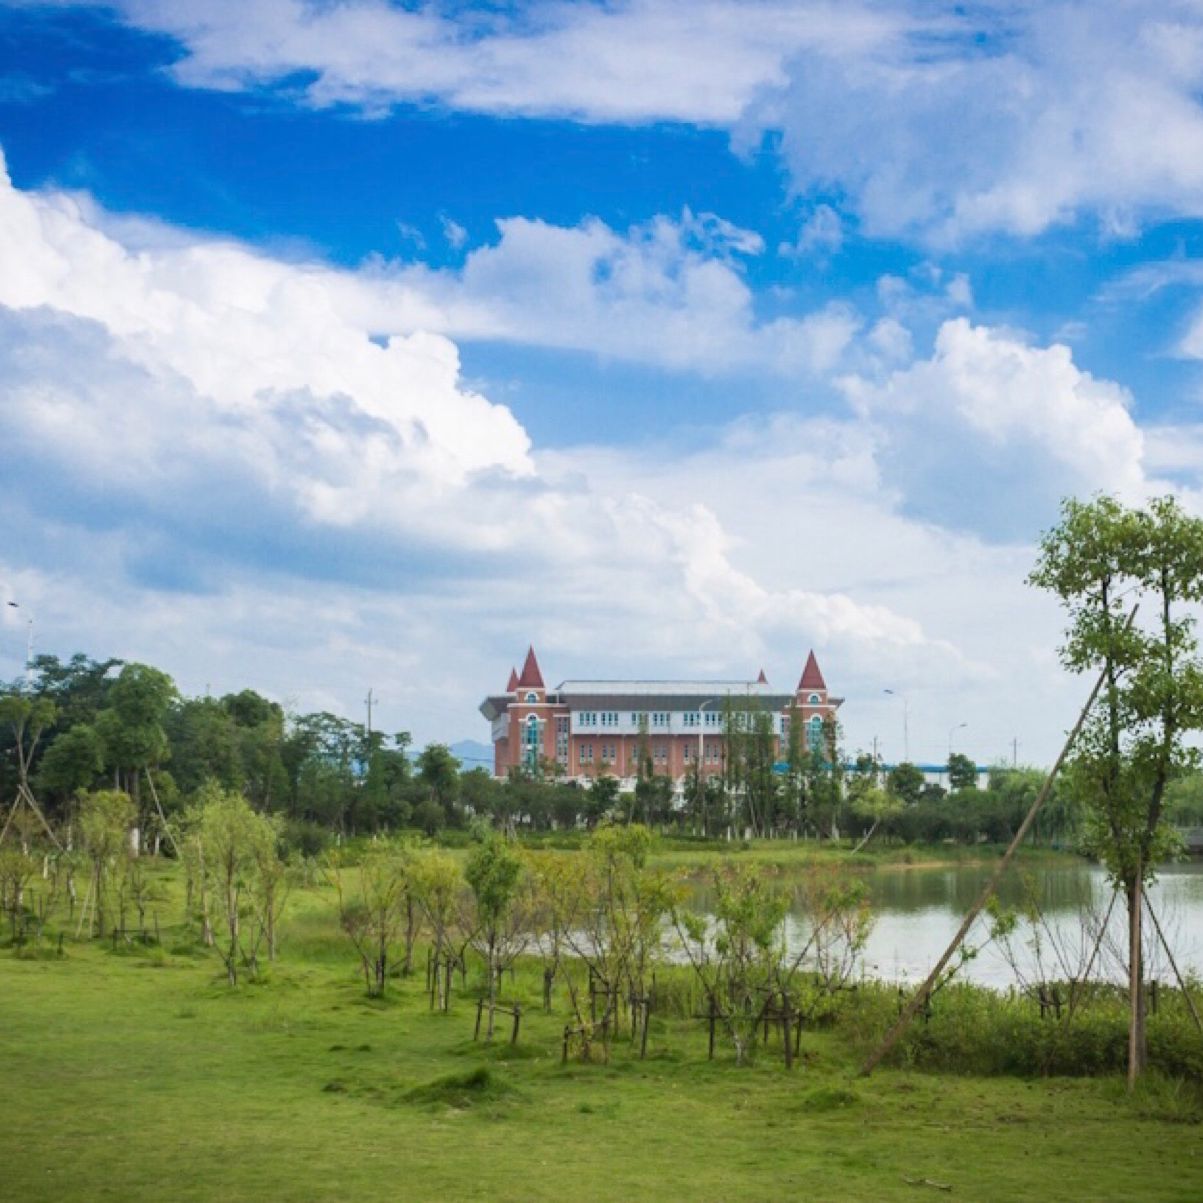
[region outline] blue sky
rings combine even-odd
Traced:
[[[1081,689],[1056,667],[1057,609],[1023,585],[1034,542],[1065,494],[1110,490],[1132,500],[1170,489],[1198,507],[1203,336],[1203,21],[1190,3],[959,5],[716,0],[502,5],[123,0],[114,4],[0,3],[0,400],[6,429],[0,587],[23,608],[5,607],[0,674],[20,666],[21,615],[33,614],[40,648],[142,657],[169,668],[190,692],[251,684],[293,705],[357,712],[370,685],[387,721],[424,739],[482,736],[475,705],[534,641],[549,676],[794,676],[812,645],[845,705],[848,744],[900,743],[895,693],[907,696],[914,754],[938,759],[950,731],[984,762],[1019,744],[1030,760],[1051,759]]]

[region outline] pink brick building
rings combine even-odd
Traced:
[[[532,647],[528,652],[521,673],[512,669],[505,692],[487,697],[479,708],[491,725],[496,776],[505,777],[512,768],[532,770],[541,763],[554,765],[558,777],[586,779],[605,773],[626,780],[635,778],[641,737],[656,773],[678,780],[694,772],[700,757],[704,775],[719,774],[723,762],[724,714],[729,702],[736,707],[752,704],[771,715],[779,759],[786,753],[790,721],[802,722],[808,744],[816,748],[821,743],[824,721],[835,714],[843,699],[830,695],[813,651],[809,653],[796,689],[787,692],[772,688],[762,671],[755,681],[713,681],[568,680],[548,691]]]

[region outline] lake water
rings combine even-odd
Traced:
[[[876,921],[866,951],[864,972],[869,976],[918,984],[926,975],[947,946],[989,876],[990,867],[959,867],[955,868],[882,870],[868,874]],[[1065,965],[1081,966],[1095,943],[1082,922],[1100,924],[1112,894],[1102,869],[1084,864],[1009,870],[999,889],[1001,901],[1010,907],[1023,905],[1026,877],[1044,915],[1046,927],[1040,933],[1045,962],[1056,966],[1059,947]],[[1203,862],[1193,861],[1164,868],[1149,897],[1181,970],[1203,975]],[[960,972],[962,977],[1002,989],[1017,982],[1015,971],[999,947],[988,946]],[[1125,910],[1122,897],[1116,904],[1102,944],[1101,959],[1092,976],[1120,976],[1119,954],[1126,942]],[[1032,975],[1036,959],[1032,929],[1025,924],[1011,939],[1013,955],[1022,973]],[[1171,982],[1172,970],[1146,919],[1146,948],[1150,975]],[[986,920],[980,919],[967,942],[976,943],[985,938]]]

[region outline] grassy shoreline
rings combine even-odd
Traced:
[[[385,1000],[367,1000],[351,952],[334,925],[330,888],[319,885],[295,891],[283,931],[282,956],[263,982],[228,989],[217,957],[196,947],[181,925],[163,924],[164,948],[67,941],[65,958],[24,959],[0,950],[0,1083],[9,1102],[0,1140],[5,1197],[30,1201],[111,1199],[240,1200],[597,1200],[631,1196],[673,1200],[749,1201],[792,1196],[846,1200],[911,1199],[925,1180],[950,1185],[959,1197],[985,1201],[1023,1198],[1193,1200],[1203,1195],[1203,1128],[1166,1082],[1154,1079],[1130,1100],[1116,1077],[1031,1079],[883,1069],[867,1080],[854,1077],[859,1051],[833,1031],[806,1031],[801,1066],[787,1073],[771,1046],[751,1068],[737,1069],[726,1046],[708,1063],[704,1025],[686,1017],[656,1017],[646,1062],[620,1041],[609,1065],[559,1064],[563,1012],[542,1013],[537,966],[523,965],[504,990],[525,1009],[518,1047],[471,1040],[477,983],[471,976],[446,1016],[429,1011],[420,975],[392,980]],[[179,882],[172,866],[161,866],[164,919],[179,912]]]
[[[759,1200],[789,1195],[856,1200],[913,1198],[913,1179],[947,1183],[962,1197],[984,1200],[1026,1198],[1188,1200],[1203,1190],[1203,1135],[1197,1125],[1162,1122],[1148,1099],[1127,1100],[1111,1080],[992,1080],[884,1069],[869,1080],[853,1079],[854,1060],[829,1034],[807,1034],[804,1066],[788,1075],[774,1057],[738,1071],[726,1055],[708,1064],[701,1034],[692,1024],[657,1030],[646,1063],[620,1045],[610,1066],[558,1064],[558,1019],[532,1009],[517,1050],[473,1044],[471,1003],[460,1000],[446,1017],[428,1013],[418,980],[398,984],[384,1003],[367,1003],[350,966],[314,960],[280,965],[269,984],[228,991],[207,964],[176,956],[151,963],[88,946],[59,963],[0,959],[7,1051],[3,1079],[12,1106],[0,1137],[8,1197],[30,1200],[171,1198],[181,1200],[518,1199],[609,1199],[631,1194],[667,1199]]]

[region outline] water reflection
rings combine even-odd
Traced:
[[[921,980],[940,956],[989,877],[990,867],[875,872],[867,878],[878,919],[866,950],[866,971],[869,975],[909,981]],[[1101,868],[1085,865],[1024,870],[1004,878],[998,894],[1004,905],[1022,907],[1031,891],[1045,917],[1046,929],[1041,933],[1046,956],[1055,962],[1052,946],[1059,944],[1069,964],[1081,966],[1088,957],[1094,940],[1083,934],[1082,923],[1092,915],[1101,923],[1111,899],[1111,889]],[[1181,970],[1203,973],[1203,863],[1195,862],[1165,868],[1149,894]],[[1015,984],[1015,970],[999,947],[991,945],[962,970],[965,978],[999,988]],[[1103,941],[1098,969],[1108,977],[1120,978],[1126,919],[1122,901],[1115,907]],[[1011,942],[1020,973],[1029,978],[1036,973],[1031,928],[1023,928]],[[1147,957],[1150,974],[1169,981],[1173,971],[1150,931]],[[979,920],[968,942],[981,943],[987,936],[987,920]]]
[[[938,868],[882,869],[865,874],[876,919],[866,950],[864,971],[867,975],[915,983],[923,979],[946,947],[990,875],[991,866]],[[1045,917],[1046,929],[1041,934],[1046,957],[1055,962],[1051,946],[1059,944],[1068,964],[1080,966],[1088,959],[1094,937],[1083,933],[1083,919],[1093,915],[1101,923],[1112,894],[1102,869],[1085,863],[1010,870],[998,892],[1004,906],[1023,907],[1031,891]],[[1149,896],[1182,971],[1203,975],[1203,862],[1195,861],[1163,868]],[[964,978],[1003,989],[1016,983],[1016,971],[998,946],[988,946],[961,971]],[[1126,921],[1122,898],[1111,915],[1095,974],[1120,980]],[[1031,978],[1035,973],[1035,955],[1031,946],[1031,929],[1024,928],[1012,939],[1012,951],[1022,975]],[[1173,972],[1150,928],[1146,957],[1150,974],[1168,982]],[[799,908],[788,927],[787,938],[797,948],[805,939],[806,924]],[[977,923],[968,943],[982,943],[988,934],[986,919]],[[698,886],[697,904],[707,910],[709,899],[705,886]]]

